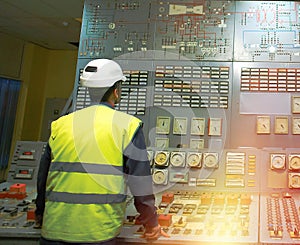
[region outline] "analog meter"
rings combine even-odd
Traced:
[[[168,166],[169,160],[169,155],[170,153],[166,151],[157,151],[155,154],[154,160],[155,164],[155,165],[160,166]]]
[[[203,158],[203,166],[206,168],[218,168],[218,153],[204,153]]]
[[[288,177],[289,181],[289,188],[300,188],[300,174],[298,173],[289,173]]]
[[[300,155],[298,154],[290,154],[289,157],[289,170],[300,170]]]
[[[271,169],[273,169],[278,170],[285,169],[285,154],[271,154],[270,157],[270,163]]]
[[[153,182],[158,185],[166,185],[168,181],[168,170],[164,169],[155,169],[152,176]]]
[[[185,152],[172,152],[170,158],[170,162],[172,166],[177,167],[184,167],[185,165]]]
[[[192,168],[199,168],[201,167],[202,153],[194,152],[189,152],[187,156],[187,165],[191,167]]]

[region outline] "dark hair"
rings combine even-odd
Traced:
[[[112,86],[106,91],[101,100],[101,102],[105,102],[108,101],[109,97],[117,87],[118,89],[121,84],[122,80],[118,80],[120,81],[115,82],[113,86]]]

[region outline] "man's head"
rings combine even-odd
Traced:
[[[85,67],[82,74],[81,73],[80,79],[81,85],[89,88],[89,91],[92,102],[107,101],[110,99],[112,99],[111,96],[115,96],[117,98],[113,98],[115,103],[117,103],[120,101],[121,89],[121,82],[126,80],[126,78],[123,74],[122,70],[119,64],[114,61],[107,59],[97,59],[89,62]]]

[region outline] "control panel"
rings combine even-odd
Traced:
[[[122,98],[116,109],[142,119],[145,136],[160,224],[171,237],[159,239],[158,244],[300,244],[299,198],[300,180],[300,52],[299,17],[300,1],[255,1],[179,0],[175,1],[139,0],[113,1],[85,0],[72,105],[72,110],[80,110],[92,104],[88,89],[79,85],[79,77],[86,64],[93,59],[106,58],[118,61],[128,79],[122,84]],[[31,210],[37,171],[37,164],[44,143],[21,142],[17,145],[6,183],[1,184],[2,205],[0,234],[16,234],[38,236],[31,223],[25,219],[25,211]],[[123,228],[118,238],[119,243],[146,243],[140,236],[144,229],[137,221],[137,213],[133,204],[133,197],[128,196]]]
[[[236,192],[232,193],[228,192],[194,191],[182,190],[178,191],[164,191],[161,195],[157,195],[158,207],[158,217],[159,223],[163,228],[172,238],[160,238],[160,242],[164,242],[167,244],[171,241],[175,244],[187,244],[195,242],[221,243],[226,242],[232,244],[238,244],[242,243],[253,244],[258,244],[258,232],[259,212],[258,214],[259,199],[258,195],[251,193],[242,193]],[[128,215],[120,237],[128,241],[135,240],[144,243],[139,237],[144,231],[143,227],[139,225],[132,225],[135,221],[135,215]]]
[[[206,149],[196,151],[192,149],[148,149],[148,155],[152,168],[153,185],[156,196],[156,203],[158,210],[159,223],[172,238],[160,238],[161,244],[169,244],[170,240],[175,244],[187,244],[197,242],[212,244],[300,244],[299,225],[299,207],[300,203],[299,194],[300,182],[299,165],[300,148],[282,149],[275,148],[269,149],[252,149],[248,148],[230,149],[225,149],[221,152],[211,152]],[[138,214],[135,209],[131,198],[128,203],[124,226],[119,238],[123,241],[144,243],[140,236],[144,230],[137,220]]]
[[[299,73],[299,1],[216,1],[212,0],[190,1],[119,1],[115,3],[108,1],[86,0],[84,10],[72,109],[79,110],[91,104],[87,89],[79,86],[79,75],[90,60],[98,58],[112,58],[120,64],[127,78],[122,85],[122,99],[116,109],[138,117],[142,120],[152,172],[153,183],[161,226],[172,238],[160,238],[161,244],[237,244],[300,244],[298,222],[299,198],[297,194],[299,190],[300,118]],[[131,196],[128,200],[124,227],[119,237],[121,241],[143,244],[144,240],[139,237],[143,229],[136,221],[136,213]]]
[[[40,230],[34,229],[35,223],[35,212],[36,185],[39,163],[45,148],[46,142],[18,141],[15,147],[6,182],[0,184],[0,244],[2,239],[14,237],[17,238],[39,238],[40,234]]]

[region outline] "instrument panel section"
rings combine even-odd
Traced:
[[[299,74],[299,66],[294,63],[271,63],[267,65],[257,62],[250,63],[240,62],[233,63],[233,73],[232,96],[236,103],[231,103],[231,136],[230,144],[233,148],[241,146],[254,146],[258,148],[273,147],[284,148],[296,148],[300,147],[298,138],[299,132],[299,91],[300,91],[298,78]]]
[[[292,148],[282,149],[273,148],[261,150],[261,162],[262,160],[261,171],[266,174],[261,176],[260,199],[260,239],[262,244],[300,244],[300,239],[299,230],[300,226],[299,215],[299,210],[300,200],[298,195],[300,186],[299,183],[300,178],[299,173],[300,165],[299,156],[300,148]]]
[[[153,61],[154,72],[152,93],[151,107],[149,107],[149,139],[148,146],[155,147],[181,147],[198,149],[227,146],[229,142],[227,134],[230,130],[230,114],[232,85],[230,81],[232,78],[232,68],[231,63],[223,62],[187,62],[183,61],[179,64],[174,61]]]
[[[165,64],[158,62],[155,65],[154,92],[153,105],[156,106],[189,107],[194,108],[216,108],[227,109],[229,105],[230,82],[231,66],[232,65],[224,63],[220,64],[214,63],[198,63],[190,62],[178,64],[174,63]]]
[[[34,186],[37,184],[35,183],[37,176],[39,162],[44,151],[46,146],[45,142],[18,141],[17,141],[13,155],[9,171],[8,172],[7,181],[11,183],[20,181],[25,184]]]
[[[261,240],[262,244],[266,243],[270,243],[291,244],[300,244],[300,237],[299,232],[300,226],[299,215],[299,211],[297,207],[299,207],[299,199],[298,195],[292,194],[288,192],[272,192],[268,195],[261,196],[261,207],[262,213],[266,214],[267,217],[263,217],[261,229]]]
[[[258,150],[250,149],[238,151],[237,149],[233,150],[228,149],[224,152],[220,151],[215,151],[207,149],[198,150],[189,148],[167,148],[163,149],[150,147],[148,150],[149,159],[151,163],[153,184],[156,192],[161,192],[161,190],[166,190],[175,189],[179,186],[187,190],[216,190],[225,190],[252,192],[259,191],[259,176],[257,172],[257,166],[260,160],[260,153]]]

